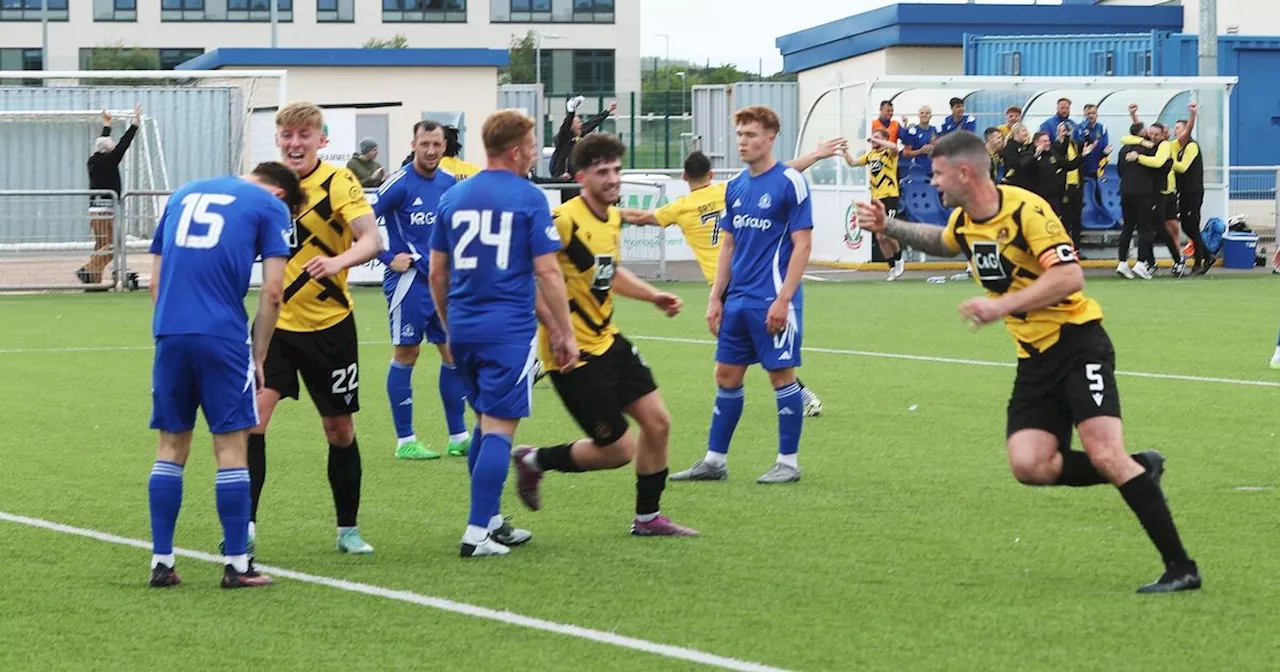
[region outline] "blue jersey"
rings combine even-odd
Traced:
[[[1099,122],[1090,123],[1086,120],[1075,127],[1074,136],[1082,146],[1092,143],[1096,144],[1094,150],[1083,157],[1082,175],[1087,178],[1091,177],[1096,178],[1102,159],[1106,156],[1105,149],[1110,143],[1108,133],[1104,125]]]
[[[1058,137],[1058,125],[1062,123],[1067,124],[1069,130],[1074,134],[1077,124],[1068,117],[1061,117],[1055,114],[1044,121],[1040,126],[1039,131],[1046,133],[1050,136],[1051,140],[1056,141]]]
[[[530,344],[536,333],[534,258],[561,250],[561,237],[554,225],[546,196],[530,181],[509,171],[485,170],[459,184],[440,200],[437,225],[432,228],[431,249],[448,254],[451,271],[447,310],[449,342]]]
[[[414,257],[414,264],[425,279],[428,269],[428,252],[430,248],[431,230],[437,218],[437,211],[441,195],[459,181],[451,174],[438,169],[432,178],[423,177],[411,163],[392,175],[378,190],[377,198],[373,205],[375,213],[386,232],[388,247],[378,258],[387,266],[397,254],[408,253]],[[387,274],[399,275],[388,269]]]
[[[782,287],[794,246],[791,236],[795,231],[812,228],[812,205],[807,181],[801,173],[779,162],[766,172],[754,177],[744,170],[728,184],[726,192],[726,209],[720,226],[729,226],[734,244],[727,301],[740,300],[746,306],[767,307],[773,303]],[[802,308],[802,293],[798,287],[792,302],[797,309]]]
[[[937,140],[939,133],[934,127],[915,124],[907,129],[902,139],[905,146],[917,151],[923,148],[931,142]],[[909,167],[928,174],[932,174],[932,160],[929,154],[920,154],[910,159]]]
[[[975,116],[971,115],[965,115],[958,122],[953,115],[948,115],[944,120],[941,126],[940,135],[945,135],[958,130],[962,130],[974,133],[977,131],[977,121]]]
[[[246,342],[249,337],[248,318],[244,303],[255,258],[290,257],[289,241],[293,230],[292,218],[285,204],[261,187],[235,175],[190,182],[178,189],[169,199],[157,226],[149,252],[162,258],[158,293],[153,322],[153,332],[156,337],[183,334],[201,334]]]

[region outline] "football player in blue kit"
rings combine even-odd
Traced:
[[[812,208],[807,181],[800,172],[774,159],[773,146],[781,126],[777,114],[764,106],[750,106],[735,113],[739,155],[748,168],[730,181],[727,187],[720,260],[708,303],[707,324],[718,340],[715,376],[718,389],[713,410],[706,456],[691,467],[670,477],[671,481],[720,480],[727,478],[727,455],[732,436],[743,411],[743,381],[747,366],[758,362],[767,371],[775,391],[778,413],[779,453],[775,464],[756,481],[763,484],[797,483],[801,476],[797,457],[804,407],[795,372],[801,361],[803,299],[800,284],[812,247]]]
[[[173,538],[182,498],[184,465],[188,459],[197,409],[202,408],[212,436],[218,469],[215,490],[217,511],[224,530],[225,565],[221,585],[224,589],[270,585],[272,579],[255,571],[247,551],[251,502],[247,452],[248,431],[259,423],[255,392],[263,386],[263,364],[280,311],[293,217],[307,200],[296,174],[281,163],[262,163],[247,175],[198,180],[184,185],[170,197],[156,229],[150,251],[154,255],[150,288],[154,304],[153,332],[156,345],[153,369],[151,429],[159,430],[159,447],[148,485],[153,545],[151,587],[169,587],[181,582],[175,570]],[[252,268],[257,258],[262,257],[262,289],[251,333],[244,302],[249,288]]]
[[[417,460],[439,458],[440,454],[420,442],[414,432],[412,374],[420,354],[420,344],[424,340],[437,346],[441,359],[438,386],[449,434],[447,452],[452,456],[466,456],[470,441],[465,422],[465,393],[432,301],[428,279],[430,233],[436,221],[440,197],[459,181],[440,165],[445,155],[446,140],[444,127],[433,121],[419,121],[413,128],[413,161],[391,176],[379,189],[374,209],[386,237],[387,249],[378,256],[386,268],[383,286],[387,298],[390,333],[394,351],[387,378],[387,391],[397,436],[396,458]]]
[[[489,167],[453,188],[441,199],[437,224],[432,227],[429,273],[433,300],[448,336],[448,343],[465,386],[466,398],[478,417],[467,459],[471,473],[471,507],[459,550],[462,558],[508,554],[511,548],[500,539],[504,521],[499,513],[501,493],[506,479],[514,434],[520,420],[530,415],[535,364],[537,360],[535,291],[542,293],[554,323],[547,325],[555,361],[564,372],[573,369],[579,358],[564,281],[557,256],[562,244],[545,195],[525,177],[538,157],[533,120],[518,110],[503,110],[489,117],[481,129]]]

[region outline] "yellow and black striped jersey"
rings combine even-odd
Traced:
[[[663,226],[678,225],[694,255],[708,283],[713,285],[717,269],[720,246],[720,217],[725,208],[725,196],[727,183],[715,183],[693,190],[654,212],[655,219]]]
[[[943,243],[954,253],[963,252],[969,260],[974,279],[993,297],[1026,289],[1049,268],[1064,263],[1078,263],[1078,256],[1070,237],[1049,204],[1038,195],[1014,186],[998,185],[1002,203],[997,215],[985,221],[974,221],[960,207],[954,210],[943,233]],[[1006,325],[1017,345],[1019,358],[1023,358],[1048,349],[1058,342],[1063,324],[1083,324],[1103,318],[1100,304],[1078,291],[1054,305],[1024,313],[1006,316]]]
[[[320,331],[339,323],[352,312],[352,300],[347,287],[347,270],[322,280],[316,280],[303,270],[304,263],[317,256],[333,257],[346,251],[352,246],[353,236],[351,222],[364,215],[374,215],[360,183],[349,170],[321,160],[316,169],[302,179],[301,184],[308,199],[302,213],[295,219],[291,247],[291,254],[286,267],[283,301],[277,325],[280,330],[300,332]]]
[[[876,148],[864,153],[856,159],[855,164],[868,166],[870,188],[872,196],[877,199],[896,198],[900,196],[900,191],[898,179],[898,155],[896,150],[888,150],[881,148]]]
[[[441,159],[439,167],[455,177],[460,182],[468,178],[473,176],[482,170],[479,166],[456,157],[450,157],[446,156]]]
[[[585,364],[591,355],[602,355],[612,346],[619,331],[613,321],[612,285],[620,251],[621,215],[617,208],[611,207],[603,221],[592,210],[580,195],[554,209],[554,223],[563,245],[558,257],[565,280],[571,317],[578,346]],[[546,327],[539,327],[540,356],[547,370],[556,369]]]

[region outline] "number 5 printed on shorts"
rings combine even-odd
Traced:
[[[1088,388],[1093,394],[1091,395],[1097,406],[1101,408],[1104,398],[1105,384],[1105,380],[1101,374],[1102,364],[1090,363],[1085,365],[1085,370],[1086,376],[1090,383]]]
[[[333,381],[331,389],[332,393],[342,395],[346,404],[350,405],[355,392],[358,388],[358,363],[353,363],[347,367],[333,370],[331,374]]]

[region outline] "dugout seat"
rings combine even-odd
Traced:
[[[907,214],[911,221],[939,225],[945,225],[947,221],[947,211],[943,206],[939,194],[936,189],[925,180],[912,179],[901,183],[901,189],[902,193],[901,200]]]
[[[1120,202],[1120,184],[1119,177],[1114,165],[1110,165],[1104,170],[1104,180],[1087,179],[1082,193],[1084,205],[1082,220],[1082,228],[1088,230],[1107,230],[1120,228],[1122,221]]]

